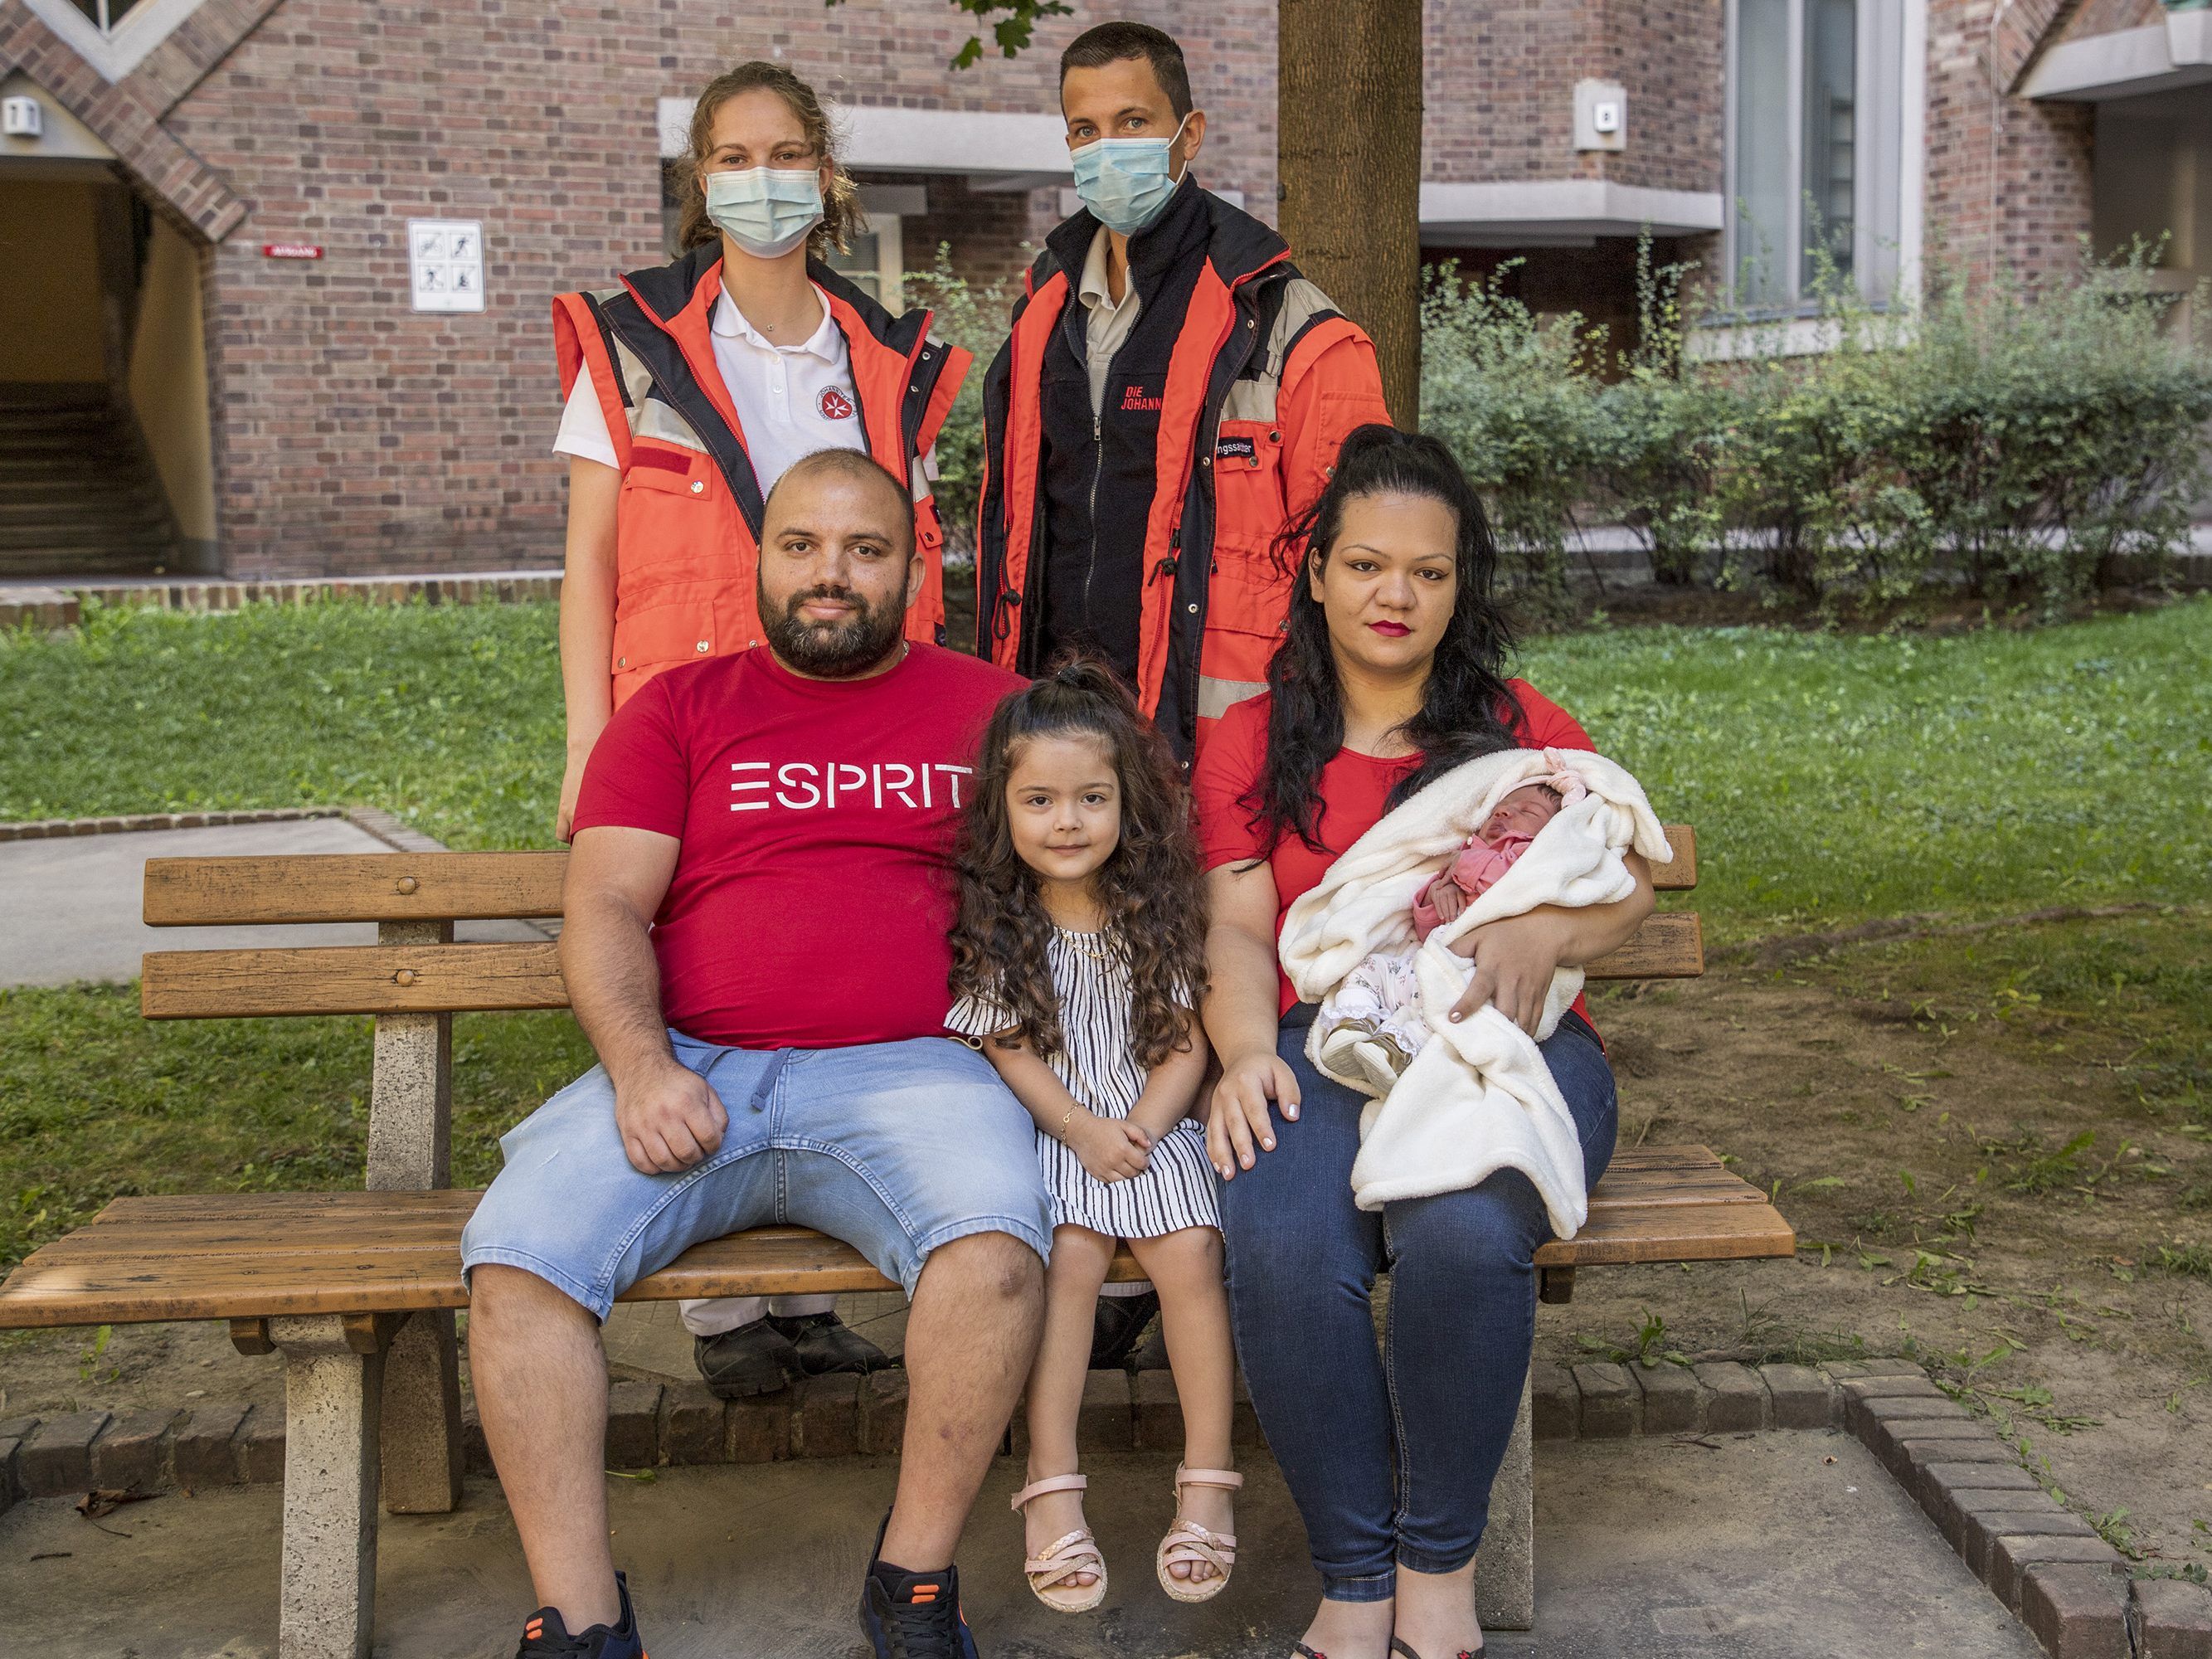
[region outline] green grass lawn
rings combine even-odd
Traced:
[[[135,986],[0,991],[0,1273],[39,1244],[85,1222],[111,1197],[143,1193],[358,1188],[365,1160],[373,1024],[368,1018],[257,1019],[153,1023],[141,1019]],[[457,1186],[483,1186],[497,1170],[497,1136],[593,1062],[588,1043],[566,1012],[456,1016],[453,1180]]]
[[[1582,718],[1602,747],[1639,775],[1662,813],[1698,823],[1706,874],[1697,901],[1719,940],[1927,909],[1985,914],[2114,897],[2201,898],[2212,883],[2212,599],[2023,633],[1989,630],[1942,637],[1819,635],[1756,629],[1604,630],[1537,639],[1524,653],[1523,672]],[[368,803],[392,810],[455,847],[546,845],[562,745],[554,608],[547,605],[385,609],[331,605],[198,617],[153,612],[97,616],[79,635],[0,641],[0,819],[193,808]]]
[[[1601,744],[1640,775],[1662,814],[1698,823],[1705,878],[1695,899],[1717,942],[1922,910],[2002,915],[2063,902],[2148,897],[2202,905],[2212,892],[2212,600],[2022,634],[1990,631],[1941,638],[1821,635],[1759,629],[1620,629],[1539,639],[1526,652],[1522,672],[1583,718]],[[67,638],[0,637],[0,818],[325,803],[383,805],[460,848],[545,845],[562,745],[553,608],[550,605],[386,610],[331,605],[210,617],[106,614]],[[146,1024],[129,988],[0,992],[0,1270],[120,1193],[354,1186],[360,1180],[369,1078],[368,1022],[354,1018]],[[498,1134],[591,1060],[566,1014],[463,1016],[457,1020],[455,1182],[489,1180]],[[2206,1014],[2199,1007],[2162,1060],[2185,1088],[2201,1087]],[[2033,988],[2057,1002],[2093,1004],[2111,966],[2100,959],[2079,987],[2047,974]]]

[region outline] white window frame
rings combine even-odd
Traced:
[[[70,0],[22,0],[27,8],[111,83],[123,80],[204,3],[205,0],[143,0],[111,30],[103,31]]]
[[[1879,306],[1911,301],[1919,291],[1928,0],[1858,0],[1855,47],[1856,94],[1852,270],[1857,290]],[[1769,318],[1810,313],[1804,285],[1805,0],[1790,0],[1787,58],[1790,66],[1787,175],[1793,184],[1778,243],[1782,295],[1735,307],[1736,311]],[[1723,289],[1733,296],[1747,255],[1739,183],[1740,0],[1725,0]]]

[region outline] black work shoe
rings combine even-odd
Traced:
[[[892,1361],[880,1348],[844,1325],[834,1311],[795,1316],[769,1316],[767,1323],[793,1346],[801,1370],[809,1376],[839,1372],[863,1373],[890,1368]]]
[[[617,1627],[597,1624],[575,1635],[570,1635],[558,1613],[551,1607],[542,1607],[527,1620],[516,1659],[647,1659],[627,1589],[625,1576],[618,1571],[616,1576],[621,1613]]]
[[[1134,1296],[1099,1297],[1094,1312],[1094,1336],[1089,1367],[1093,1370],[1123,1369],[1143,1333],[1160,1309],[1158,1291],[1149,1290]]]
[[[860,1623],[875,1659],[979,1659],[978,1650],[960,1609],[957,1569],[948,1567],[939,1571],[897,1573],[872,1564],[860,1606]]]
[[[695,1338],[695,1364],[711,1393],[725,1400],[754,1397],[782,1391],[800,1371],[799,1358],[791,1341],[763,1319],[714,1336]]]

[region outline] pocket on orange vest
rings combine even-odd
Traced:
[[[687,582],[655,590],[640,604],[618,600],[613,637],[614,675],[649,674],[671,666],[749,648],[757,638],[739,636],[738,629],[757,634],[748,604],[742,621],[728,604],[727,584]]]
[[[630,466],[623,475],[623,491],[639,490],[704,500],[711,491],[708,476],[714,470],[711,458],[705,453],[651,439],[640,439],[633,443]]]
[[[1224,629],[1278,639],[1287,609],[1291,574],[1279,566],[1273,545],[1285,514],[1281,481],[1281,428],[1260,422],[1224,422],[1216,438],[1212,464],[1216,510],[1212,568],[1210,573],[1206,630]]]
[[[708,455],[643,440],[633,447],[631,465],[624,474],[617,502],[617,553],[618,613],[645,601],[659,604],[672,584],[739,579],[750,585],[752,569],[734,539],[735,507]]]

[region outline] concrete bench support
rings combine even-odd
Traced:
[[[283,1355],[286,1369],[286,1428],[278,1659],[368,1659],[374,1615],[380,1457],[380,1411],[386,1349],[398,1322],[388,1316],[283,1316],[268,1321],[268,1340]]]
[[[455,1319],[451,1311],[419,1315],[402,1330],[386,1358],[383,1411],[386,1430],[381,1498],[391,1513],[446,1513],[458,1506],[464,1468]],[[376,1018],[367,1176],[370,1190],[438,1190],[450,1186],[452,1014],[386,1014]],[[379,924],[379,945],[447,945],[454,939],[452,921],[388,921]]]
[[[1534,1621],[1532,1400],[1532,1381],[1527,1377],[1512,1434],[1492,1490],[1487,1524],[1475,1563],[1474,1591],[1478,1619],[1486,1630],[1530,1630]]]

